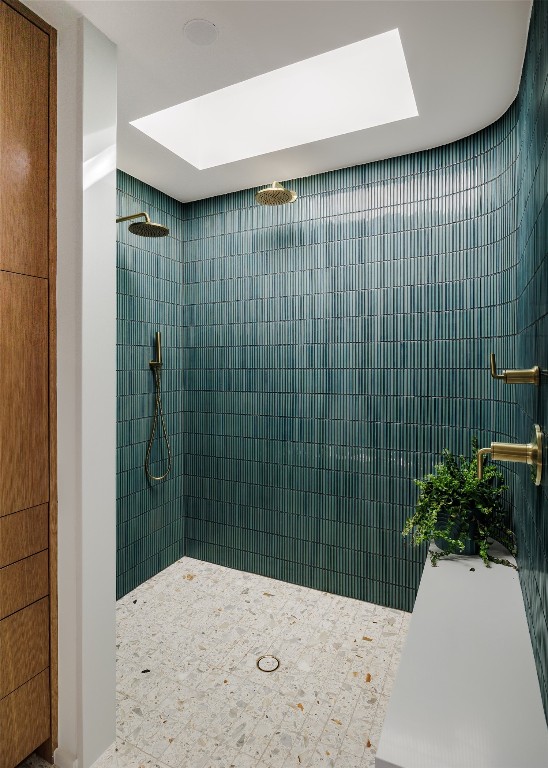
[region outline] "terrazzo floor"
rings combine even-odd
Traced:
[[[93,768],[369,768],[373,768],[376,748],[411,614],[280,582],[185,557],[117,602],[117,742]],[[257,657],[270,653],[281,661],[276,672],[262,673],[256,666]],[[41,761],[23,762],[22,768],[42,768]]]

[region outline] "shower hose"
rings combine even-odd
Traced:
[[[153,370],[155,385],[155,409],[153,422],[150,437],[148,442],[145,463],[145,473],[150,482],[156,482],[164,480],[169,474],[171,470],[172,460],[171,448],[167,432],[165,419],[163,411],[161,393],[161,378],[159,365],[150,366]],[[164,440],[167,448],[168,464],[166,472],[159,476],[154,476],[150,470],[150,459],[157,428],[160,420]]]

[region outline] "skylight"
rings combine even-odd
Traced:
[[[202,170],[416,116],[418,112],[398,29],[394,30],[342,47],[249,79],[135,120],[132,125],[198,169]]]

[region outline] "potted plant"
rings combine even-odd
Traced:
[[[430,549],[431,564],[436,567],[438,559],[453,554],[479,554],[486,566],[490,567],[491,561],[514,567],[508,560],[491,556],[488,551],[494,538],[515,554],[515,541],[513,532],[508,528],[507,515],[503,508],[502,497],[507,488],[502,474],[492,462],[485,465],[481,481],[477,476],[477,462],[478,442],[475,436],[472,440],[472,457],[456,456],[446,448],[442,453],[442,462],[436,465],[434,472],[415,482],[419,489],[416,511],[406,522],[402,534],[412,537],[413,544],[418,545],[434,539],[438,549]]]

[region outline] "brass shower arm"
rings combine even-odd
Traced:
[[[495,354],[491,352],[490,359],[490,367],[491,377],[497,380],[501,380],[508,384],[533,384],[539,387],[540,379],[540,370],[539,366],[535,366],[529,369],[506,370],[501,373],[497,373]]]
[[[116,221],[117,223],[141,217],[145,217],[146,223],[151,223],[150,219],[147,213],[145,212],[142,212],[134,214],[117,218]]]

